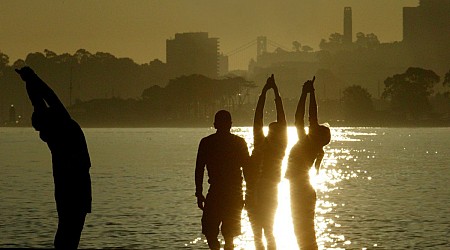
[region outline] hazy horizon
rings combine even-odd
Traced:
[[[258,36],[263,35],[286,48],[292,48],[292,41],[298,41],[303,45],[308,45],[318,51],[321,38],[327,39],[330,33],[343,32],[343,7],[348,6],[352,7],[353,17],[353,40],[357,32],[375,33],[381,42],[402,41],[402,6],[418,6],[418,0],[289,0],[282,3],[270,2],[262,4],[258,1],[252,0],[243,2],[234,0],[223,2],[200,0],[145,1],[141,0],[125,1],[50,0],[42,1],[23,0],[19,1],[4,0],[0,9],[0,32],[2,36],[0,43],[0,51],[10,57],[10,63],[25,58],[28,53],[39,52],[48,49],[57,53],[72,53],[81,48],[94,53],[98,51],[107,52],[119,57],[128,57],[139,63],[147,63],[157,58],[165,62],[166,39],[173,38],[175,33],[192,32],[208,32],[210,37],[219,37],[220,52],[227,53],[253,40]],[[255,55],[256,49],[251,49],[243,53],[230,57],[230,69],[246,69],[249,59]],[[274,46],[267,49],[272,52]]]

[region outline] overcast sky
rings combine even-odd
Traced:
[[[353,32],[375,33],[382,42],[400,41],[402,37],[402,6],[418,6],[418,0],[229,0],[50,0],[0,0],[0,51],[10,56],[12,62],[19,58],[24,59],[29,52],[42,52],[46,48],[59,54],[66,52],[73,53],[81,47],[93,53],[99,51],[108,52],[118,57],[129,57],[138,63],[148,62],[156,58],[165,61],[165,41],[176,33],[206,31],[213,37],[219,38],[221,52],[227,53],[253,40],[258,36],[263,35],[269,39],[288,48],[292,48],[292,42],[296,40],[317,50],[320,40],[335,32],[343,33],[343,9],[346,5],[353,8]],[[230,57],[231,68],[245,67],[250,57],[256,53],[256,48],[251,48],[245,53]]]

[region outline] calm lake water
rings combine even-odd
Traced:
[[[450,249],[450,128],[332,128],[332,143],[326,149],[325,161],[319,175],[312,180],[317,191],[316,227],[320,249]],[[93,186],[93,213],[88,215],[79,248],[114,249],[207,249],[200,227],[201,212],[196,206],[194,178],[195,159],[199,140],[215,130],[202,128],[188,129],[143,128],[139,129],[84,129],[90,152],[93,167],[91,171]],[[0,248],[13,247],[49,248],[53,246],[53,238],[57,223],[57,216],[54,202],[50,152],[32,128],[0,128]],[[279,187],[279,205],[275,225],[275,234],[279,249],[297,249],[290,216],[289,199],[289,181],[283,180]],[[253,249],[252,234],[245,210],[242,215],[242,235],[235,240],[236,249]],[[243,127],[232,130],[247,140],[251,149],[252,135],[251,128]],[[296,140],[296,130],[289,127],[290,143],[287,152]]]

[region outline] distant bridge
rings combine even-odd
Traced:
[[[228,56],[229,60],[233,60],[230,64],[234,65],[233,70],[234,68],[247,69],[250,58],[255,58],[256,61],[257,56],[263,53],[267,52],[268,47],[273,49],[280,48],[287,51],[293,50],[279,43],[272,40],[268,39],[264,36],[260,36],[253,40],[223,54],[226,56]]]

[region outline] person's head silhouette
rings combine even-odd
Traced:
[[[314,142],[319,146],[324,146],[328,144],[330,142],[331,138],[331,133],[329,127],[325,125],[318,125],[314,126],[310,126],[309,131],[309,135],[313,142]]]
[[[228,111],[224,110],[220,110],[215,114],[214,123],[214,127],[219,131],[229,131],[231,128],[232,122],[231,118],[231,114]]]
[[[65,129],[69,126],[71,121],[70,117],[60,111],[59,111],[54,108],[50,107],[42,108],[37,109],[33,112],[31,117],[32,125],[39,134],[42,140],[46,141],[47,143],[50,137],[55,138],[55,137],[51,135],[57,134]]]
[[[32,125],[35,129],[37,131],[45,131],[49,129],[51,125],[51,124],[50,120],[52,116],[50,114],[48,108],[44,108],[46,109],[40,109],[33,112],[31,117]]]
[[[32,125],[35,129],[35,130],[41,132],[39,133],[41,138],[41,139],[47,142],[50,135],[50,134],[54,133],[59,129],[62,127],[63,123],[62,119],[59,117],[57,112],[51,108],[46,108],[37,110],[32,113]]]

